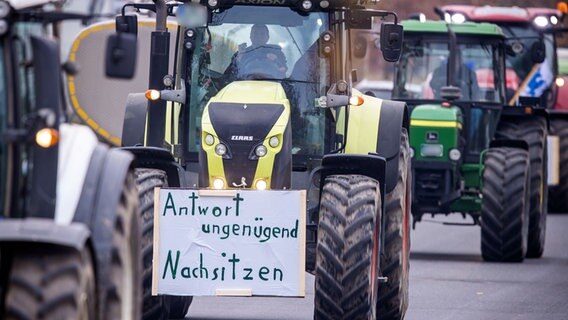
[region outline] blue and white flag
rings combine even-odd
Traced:
[[[554,79],[554,76],[549,63],[545,60],[540,66],[536,72],[534,73],[521,93],[521,96],[536,97],[540,97],[546,89],[550,87]]]

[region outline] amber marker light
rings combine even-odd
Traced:
[[[43,148],[49,148],[55,146],[59,141],[59,135],[58,131],[52,128],[43,128],[37,132],[35,137],[35,141],[37,145]]]
[[[557,10],[558,10],[564,14],[568,13],[568,4],[565,2],[559,2],[557,5]]]
[[[148,90],[145,92],[145,96],[148,100],[155,101],[159,99],[160,99],[161,94],[160,93],[158,90]]]
[[[359,106],[363,104],[364,102],[364,101],[363,97],[359,96],[352,96],[349,100],[349,104],[353,106]]]

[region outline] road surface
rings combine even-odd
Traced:
[[[486,263],[482,261],[480,254],[480,227],[447,226],[427,221],[418,224],[412,235],[410,294],[410,305],[406,316],[406,320],[529,320],[568,320],[568,215],[548,215],[547,236],[544,257],[540,259],[531,259],[519,264]],[[186,319],[197,320],[281,320],[312,319],[314,277],[308,274],[307,279],[308,296],[304,299],[260,298],[222,298],[196,297]],[[461,217],[437,218],[433,221],[461,221]]]

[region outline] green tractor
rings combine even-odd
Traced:
[[[286,189],[307,190],[307,217],[306,270],[315,273],[315,319],[399,319],[403,317],[408,303],[410,172],[408,136],[408,112],[404,103],[383,100],[360,93],[351,86],[357,70],[351,70],[351,30],[371,30],[375,19],[394,17],[394,23],[382,24],[384,57],[392,61],[398,59],[403,32],[393,12],[366,9],[361,1],[278,0],[252,1],[213,0],[196,3],[174,1],[170,3],[160,0],[152,3],[126,5],[156,11],[156,29],[152,34],[149,92],[129,95],[121,139],[123,148],[136,155],[139,189],[148,196],[141,198],[148,246],[146,252],[152,251],[153,188],[162,186],[207,189],[282,190]],[[123,15],[117,17],[117,33],[108,39],[107,76],[128,78],[134,75],[135,50],[137,21],[135,16]],[[150,298],[150,281],[145,283],[145,304],[162,314],[167,313],[183,316],[190,306],[186,297],[160,302],[162,296]],[[179,25],[171,37],[175,40],[174,64],[169,58],[170,34],[165,19],[176,12]],[[146,265],[147,275],[151,268],[151,261]],[[146,316],[152,317],[148,306]],[[89,88],[75,88],[78,92]]]
[[[403,22],[405,36],[401,60],[396,64],[393,99],[405,101],[412,110],[410,143],[412,152],[413,182],[413,198],[412,213],[416,224],[425,215],[461,213],[472,217],[474,225],[481,225],[481,248],[483,259],[490,261],[521,261],[526,257],[541,257],[544,244],[546,205],[546,152],[547,118],[543,111],[530,106],[506,106],[505,55],[510,51],[500,28],[494,24],[474,23],[448,24],[444,22],[411,20]],[[515,129],[519,126],[530,126],[535,129],[529,135],[519,135]],[[528,220],[533,211],[539,218]]]
[[[60,61],[60,42],[53,36],[59,34],[59,22],[89,17],[53,9],[54,3],[58,9],[65,1],[3,1],[0,6],[0,319],[21,319],[139,319],[141,313],[140,250],[140,224],[137,216],[138,200],[131,154],[101,144],[88,126],[67,123],[63,96],[62,71],[74,72],[72,65],[62,65]]]

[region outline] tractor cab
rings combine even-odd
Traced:
[[[497,127],[501,106],[505,104],[504,39],[501,31],[496,25],[467,23],[448,27],[444,22],[434,21],[422,22],[410,20],[403,22],[405,34],[401,59],[396,65],[393,92],[393,98],[407,102],[413,111],[411,124],[413,131],[411,135],[411,146],[415,149],[414,162],[446,162],[449,166],[463,162],[478,163],[481,152],[487,148]],[[428,193],[449,194],[459,187],[459,180],[453,180],[457,177],[447,177],[417,172],[415,179],[416,187]],[[429,176],[422,182],[420,176]],[[443,123],[431,122],[444,119]],[[431,128],[441,125],[436,131]]]

